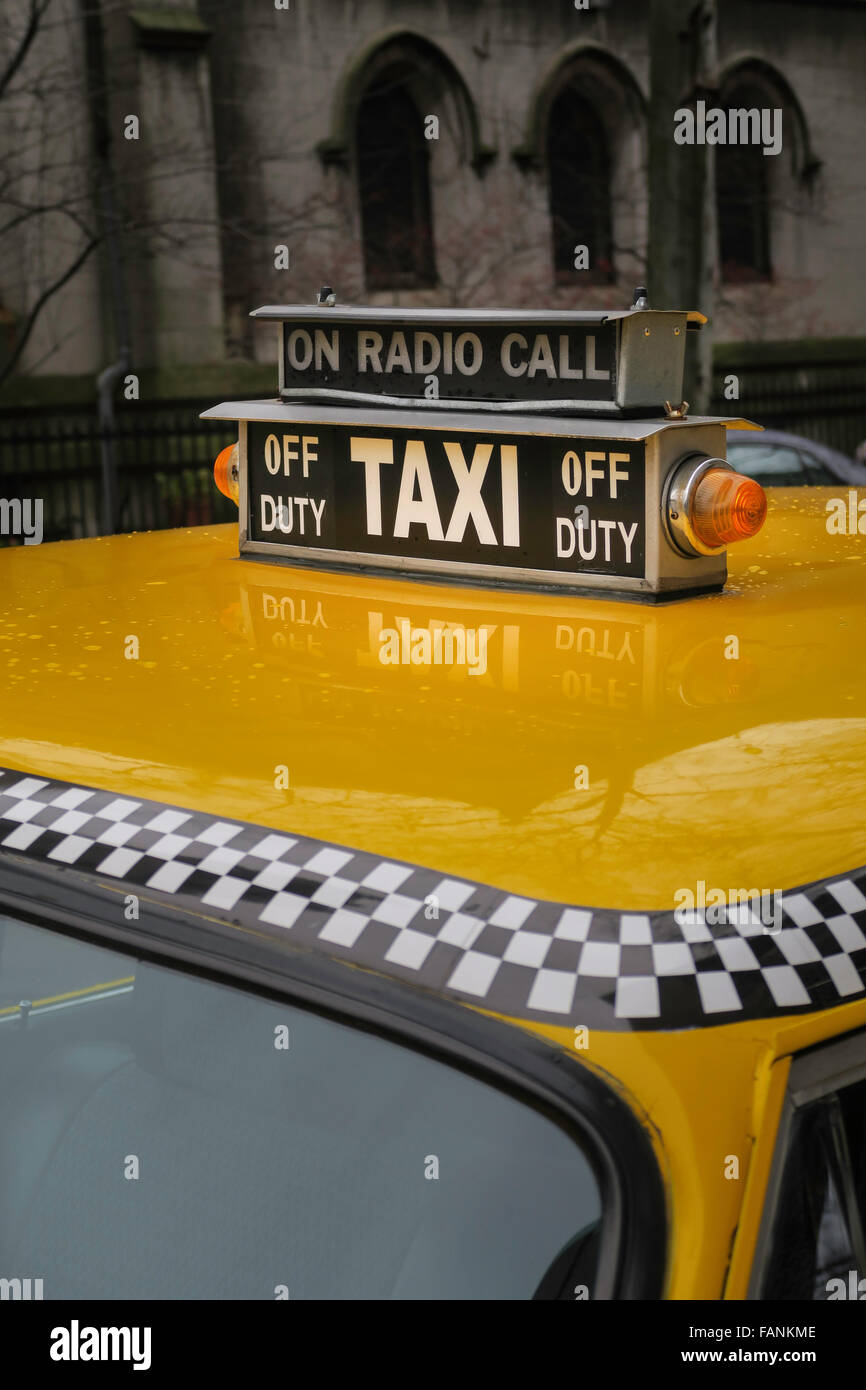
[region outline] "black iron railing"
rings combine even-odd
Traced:
[[[810,357],[794,355],[797,345],[770,344],[764,352],[761,344],[726,345],[716,351],[712,413],[722,415],[740,414],[766,427],[802,435],[852,456],[859,443],[866,439],[866,344],[856,340],[847,348],[844,342],[829,340]],[[737,377],[739,399],[725,398],[725,381],[731,374]]]
[[[195,525],[231,520],[237,516],[237,509],[215,489],[212,465],[220,449],[237,438],[237,425],[202,421],[197,417],[212,401],[175,401],[169,405],[119,410],[111,436],[117,465],[118,529],[123,532]],[[101,432],[94,407],[57,411],[7,409],[0,413],[0,497],[42,498],[45,541],[100,535],[103,529]]]

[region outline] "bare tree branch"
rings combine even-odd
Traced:
[[[0,99],[23,63],[37,35],[42,18],[53,0],[31,0],[30,13],[26,29],[20,40],[17,48],[0,78]]]
[[[43,291],[30,310],[14,350],[9,359],[0,372],[0,388],[12,374],[22,354],[40,313],[46,304],[78,271],[96,247],[100,244],[101,238],[95,237],[90,240],[64,273]]]

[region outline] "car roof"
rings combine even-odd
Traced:
[[[729,553],[730,580],[724,593],[661,606],[467,588],[325,572],[239,559],[234,525],[11,548],[1,553],[0,659],[4,668],[0,766],[298,833],[545,900],[632,911],[669,909],[677,889],[700,880],[747,888],[791,888],[865,863],[862,792],[866,744],[866,672],[862,658],[865,536],[828,535],[823,491],[774,490],[765,530]],[[378,632],[403,620],[413,628],[450,624],[488,633],[486,668],[383,666],[378,660]]]

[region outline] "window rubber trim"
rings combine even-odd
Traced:
[[[595,1300],[655,1300],[662,1297],[668,1249],[667,1203],[664,1183],[649,1136],[624,1099],[582,1062],[526,1029],[365,968],[259,934],[253,930],[140,896],[138,921],[123,919],[125,891],[106,888],[75,872],[0,854],[0,910],[42,927],[222,983],[246,988],[265,997],[288,1000],[412,1047],[509,1092],[552,1119],[577,1143],[593,1168],[602,1198],[602,1238],[596,1280]]]

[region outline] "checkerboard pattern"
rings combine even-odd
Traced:
[[[679,1029],[830,1007],[866,995],[866,868],[781,895],[776,925],[763,925],[760,902],[724,910],[724,921],[710,924],[705,913],[603,911],[541,901],[374,855],[237,821],[0,769],[0,854],[14,854],[172,899],[182,907],[246,925],[512,1017],[609,1029]]]

